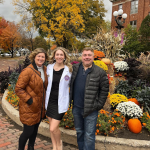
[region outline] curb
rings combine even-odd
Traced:
[[[145,140],[141,140],[127,139],[122,138],[108,137],[97,135],[96,138],[96,149],[101,150],[117,150],[115,149],[122,150],[149,150],[150,148],[150,141]],[[5,98],[7,95],[8,90],[6,90],[2,98],[2,107],[6,114],[16,123],[20,126],[22,126],[22,122],[21,124],[19,117],[19,113],[18,110],[16,110],[13,106],[9,104],[9,102],[5,100]],[[61,137],[63,141],[63,142],[77,146],[77,142],[76,131],[62,128],[63,127],[60,127],[61,133]],[[41,121],[38,131],[38,133],[42,135],[50,138],[49,128],[49,124],[42,122]]]

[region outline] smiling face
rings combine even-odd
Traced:
[[[56,61],[56,63],[61,64],[64,62],[65,56],[63,51],[61,50],[57,50],[54,57]]]
[[[94,59],[94,53],[92,51],[88,50],[84,50],[82,53],[82,60],[83,66],[88,67],[90,67],[91,66]]]
[[[35,57],[35,64],[39,67],[41,67],[45,61],[45,53],[38,53]]]

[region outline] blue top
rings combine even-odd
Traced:
[[[89,68],[85,71],[83,66],[82,63],[81,63],[78,70],[76,77],[74,81],[73,88],[73,96],[74,106],[76,106],[80,108],[84,108],[84,98],[85,90],[86,78],[88,74],[91,70],[91,68]]]

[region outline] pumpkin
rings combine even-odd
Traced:
[[[130,101],[131,101],[140,106],[140,104],[137,100],[136,98],[131,98],[127,100]]]
[[[78,61],[82,61],[82,57],[80,57],[82,56],[78,57]]]
[[[103,61],[106,65],[110,65],[111,63],[110,59],[106,58],[102,58],[101,61]]]
[[[142,125],[139,119],[135,118],[136,119],[129,119],[128,122],[128,127],[131,132],[136,133],[140,133],[142,129]]]

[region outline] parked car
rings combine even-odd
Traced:
[[[12,55],[8,53],[4,53],[4,56],[10,56]]]

